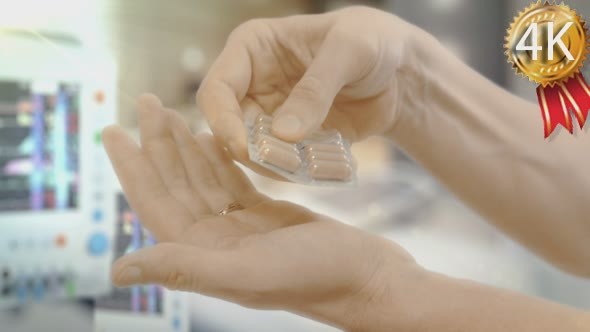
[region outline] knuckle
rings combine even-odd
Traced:
[[[185,289],[187,282],[187,278],[184,273],[181,272],[177,270],[176,270],[169,272],[166,277],[165,286],[171,290],[180,290]]]
[[[167,288],[173,290],[182,290],[187,289],[190,285],[190,276],[186,274],[186,272],[181,270],[180,266],[174,262],[177,260],[178,250],[175,244],[171,243],[158,243],[159,256],[156,261],[161,262],[162,266],[168,266],[167,270],[162,277],[161,283]]]
[[[363,15],[374,14],[379,12],[378,10],[372,7],[364,5],[352,5],[341,9],[341,13],[343,13],[347,15],[353,15],[356,17],[360,16],[358,15]]]
[[[242,23],[231,32],[229,39],[230,40],[243,37],[248,34],[258,31],[262,27],[266,25],[267,19],[257,18],[251,19],[246,21]]]
[[[322,91],[322,84],[319,78],[312,75],[305,75],[299,82],[295,88],[292,93],[295,97],[309,100],[313,102],[317,102],[322,100],[323,96]]]
[[[349,52],[343,53],[345,54],[355,61],[364,61],[377,53],[378,53],[378,43],[375,36],[365,36],[361,37],[357,34],[351,33],[351,28],[347,25],[345,26],[339,26],[333,29],[330,36],[334,41],[335,44],[345,48]],[[351,53],[350,50],[354,50]]]
[[[379,60],[380,52],[380,44],[379,39],[375,36],[370,36],[366,38],[360,38],[356,35],[351,33],[347,28],[337,28],[332,31],[330,37],[331,41],[335,47],[337,53],[342,53],[341,61],[343,66],[347,68],[345,81],[350,84],[355,82],[366,76],[375,67]]]

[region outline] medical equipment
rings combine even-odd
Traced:
[[[119,331],[155,331],[188,332],[190,327],[186,293],[170,291],[159,285],[138,285],[127,288],[116,288],[108,295],[98,298],[95,303],[95,315],[94,323],[96,332]],[[119,193],[117,199],[115,244],[115,254],[116,258],[148,246],[154,245],[156,241],[152,235],[142,227],[141,223],[137,216],[130,208],[123,194]]]
[[[108,58],[85,50],[77,40],[64,35],[56,35],[0,29],[0,308],[24,304],[31,300],[96,296],[110,291],[110,264],[112,260],[112,249],[114,199],[109,162],[101,142],[101,128],[114,121],[115,107],[115,66]]]

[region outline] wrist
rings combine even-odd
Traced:
[[[411,306],[413,294],[428,278],[429,272],[417,264],[412,256],[400,247],[388,241],[387,245],[376,254],[371,256],[371,267],[365,270],[364,275],[349,293],[341,302],[340,320],[338,326],[347,331],[361,332],[366,331],[405,331],[414,308]]]
[[[380,274],[354,301],[358,304],[351,314],[345,326],[346,330],[356,332],[373,331],[408,331],[414,327],[414,317],[418,308],[414,304],[414,294],[416,290],[424,286],[428,279],[429,272],[415,263],[402,269],[396,266],[387,273]]]
[[[324,297],[317,301],[296,304],[292,302],[290,307],[283,309],[339,328],[346,331],[360,332],[365,331],[387,331],[398,330],[402,331],[401,327],[410,326],[408,321],[414,309],[411,305],[413,294],[417,288],[421,287],[422,282],[427,279],[428,272],[418,265],[410,255],[402,249],[396,246],[392,248],[388,246],[368,256],[366,267],[359,266],[356,272],[361,272],[349,281],[346,286],[332,291],[332,296]]]
[[[438,76],[440,72],[439,67],[447,62],[447,52],[437,39],[422,29],[413,26],[412,32],[407,37],[402,51],[400,65],[395,72],[392,81],[397,91],[396,103],[393,108],[394,115],[392,124],[383,135],[396,141],[401,140],[397,128],[406,127],[406,131],[412,132],[412,128],[419,126],[419,122],[423,120],[431,104],[436,102],[429,93],[432,85],[442,81]]]

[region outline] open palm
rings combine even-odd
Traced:
[[[115,283],[122,286],[147,283],[159,283],[169,288],[197,292],[226,299],[252,307],[295,309],[315,303],[349,302],[351,296],[357,296],[386,259],[391,260],[392,252],[401,265],[413,265],[413,259],[394,244],[288,202],[273,200],[257,191],[242,171],[208,134],[193,136],[182,119],[175,111],[164,109],[156,97],[147,95],[140,98],[140,110],[141,148],[118,127],[108,127],[104,132],[105,145],[131,206],[138,214],[144,225],[161,242],[155,246],[144,249],[121,258],[114,266],[113,277]],[[232,202],[238,202],[245,208],[222,216],[217,213]]]

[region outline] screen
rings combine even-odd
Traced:
[[[13,211],[65,210],[78,208],[79,156],[78,152],[79,138],[79,86],[74,84],[13,81],[0,81],[0,212]]]
[[[157,285],[144,285],[142,286],[135,286],[128,288],[116,288],[111,295],[101,298],[96,301],[96,307],[106,310],[150,314],[161,314],[163,311],[163,300],[164,288]],[[120,194],[117,199],[117,222],[115,238],[115,259],[141,248],[155,244],[155,240],[151,234],[142,228],[141,224],[135,213],[131,210],[123,194]]]

